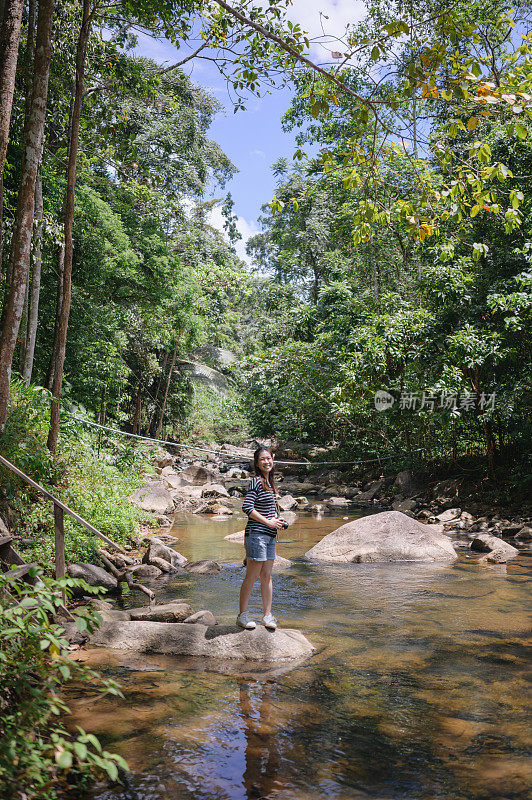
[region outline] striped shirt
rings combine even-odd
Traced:
[[[242,507],[243,512],[248,515],[255,510],[268,519],[276,518],[277,514],[274,493],[270,490],[264,490],[260,477],[254,477],[250,482]],[[255,520],[249,519],[245,529],[245,535],[263,533],[265,533],[271,536],[276,536],[277,530]]]

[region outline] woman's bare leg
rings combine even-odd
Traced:
[[[248,604],[254,584],[259,577],[262,567],[268,562],[260,561],[255,561],[249,558],[248,557],[246,567],[246,574],[240,590],[240,599],[239,614],[247,611]]]
[[[273,559],[269,559],[262,563],[262,567],[260,572],[261,590],[261,596],[265,616],[271,612],[273,591],[272,582],[272,570],[274,562]]]

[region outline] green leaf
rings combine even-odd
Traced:
[[[84,632],[87,631],[88,625],[87,626],[87,622],[84,618],[80,617],[75,618],[76,625],[77,627],[80,632]]]
[[[63,750],[56,753],[55,760],[58,766],[62,769],[69,769],[72,765],[73,759],[72,754],[73,753],[67,750]]]
[[[73,743],[73,748],[77,756],[81,761],[85,761],[87,756],[88,752],[86,745],[78,741]]]

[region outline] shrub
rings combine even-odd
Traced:
[[[44,577],[35,571],[40,577],[35,586],[9,579],[9,573],[0,573],[0,683],[2,690],[0,697],[0,797],[16,800],[54,800],[73,783],[83,784],[97,775],[106,775],[114,781],[119,778],[119,769],[127,770],[127,764],[121,757],[103,750],[96,736],[76,726],[76,733],[68,732],[65,723],[69,710],[61,695],[62,688],[73,680],[90,682],[92,687],[96,684],[102,692],[122,696],[117,684],[84,665],[68,658],[68,642],[64,637],[64,629],[54,621],[62,603],[61,592],[69,593],[77,586],[85,593],[99,593],[84,582],[67,578],[57,581]],[[96,612],[85,607],[75,610],[75,623],[80,630],[92,630],[102,620]]]

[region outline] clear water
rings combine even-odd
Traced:
[[[413,800],[523,800],[530,796],[530,729],[527,714],[527,608],[530,584],[530,558],[526,552],[505,566],[480,566],[476,556],[464,550],[454,565],[408,564],[317,566],[301,562],[274,577],[274,612],[283,626],[300,628],[319,649],[315,656],[297,667],[254,665],[93,650],[84,657],[121,681],[126,700],[100,699],[85,689],[72,698],[75,722],[99,734],[107,747],[123,755],[132,767],[125,786],[99,786],[92,796],[100,800],[249,800],[268,797],[274,800]],[[177,549],[190,559],[212,558],[235,565],[215,576],[178,576],[159,583],[158,600],[186,596],[195,609],[210,608],[221,622],[233,622],[242,572],[237,567],[244,547],[223,541],[226,534],[243,528],[243,516],[220,522],[191,515],[177,521],[172,532],[181,537]],[[279,554],[295,560],[325,534],[344,523],[345,513],[317,520],[304,516],[282,536]],[[250,610],[260,612],[258,586]],[[138,594],[128,604],[139,604]]]

